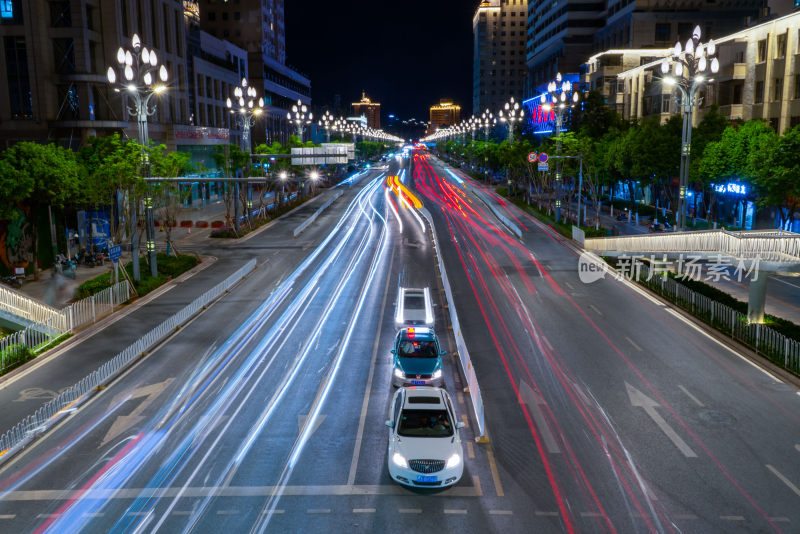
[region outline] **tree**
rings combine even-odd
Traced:
[[[160,209],[163,228],[166,234],[167,256],[169,256],[174,245],[171,238],[173,229],[177,223],[178,210],[191,193],[191,189],[182,191],[178,183],[167,181],[151,185],[156,209]],[[193,166],[190,162],[190,154],[183,152],[171,152],[167,153],[164,144],[148,148],[151,165],[151,173],[156,176],[167,178],[175,178],[193,172]]]
[[[229,144],[230,145],[217,146],[212,156],[218,168],[222,169],[225,176],[233,176],[240,170],[245,168],[249,162],[250,158],[249,154],[241,150],[237,145]],[[236,226],[232,223],[231,216],[231,208],[233,205],[233,191],[236,189],[230,185],[227,181],[224,185],[224,193],[223,197],[226,207],[226,227],[231,231],[235,231]]]
[[[622,119],[618,113],[607,105],[604,96],[598,91],[594,90],[587,93],[583,100],[578,104],[570,116],[570,119],[572,123],[571,130],[577,132],[582,136],[597,140],[614,128],[618,129],[622,128]]]
[[[757,139],[754,147],[748,156],[748,163],[758,194],[758,205],[762,207],[776,206],[781,227],[790,231],[795,213],[800,203],[800,127],[797,126],[781,137],[763,135]]]
[[[28,193],[26,200],[31,209],[31,219],[34,237],[33,250],[33,273],[38,276],[38,236],[37,221],[45,207],[62,207],[69,202],[77,200],[80,189],[82,171],[76,160],[75,154],[69,150],[52,144],[44,145],[28,142],[21,142],[6,150],[0,157],[5,169],[13,169],[14,175],[21,179],[24,188]],[[51,238],[55,247],[55,238],[51,226]],[[18,189],[17,193],[23,191]]]

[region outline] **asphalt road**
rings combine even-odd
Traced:
[[[727,532],[796,531],[800,522],[800,429],[797,390],[765,374],[636,289],[610,278],[586,285],[578,280],[577,253],[554,233],[464,177],[428,157],[368,172],[295,241],[290,231],[314,210],[310,207],[234,247],[219,248],[231,265],[256,256],[261,267],[132,369],[18,457],[0,467],[0,532],[219,532],[401,532],[595,532]],[[445,381],[465,422],[465,474],[457,486],[443,491],[410,491],[391,482],[386,467],[387,430],[384,424],[391,394],[389,349],[396,330],[393,314],[397,285],[431,286],[437,327],[446,349]],[[459,317],[481,386],[490,443],[475,443],[469,396],[463,394],[435,262],[437,252],[446,265]],[[396,218],[386,202],[398,202],[382,185],[388,174],[400,174],[433,215],[440,244],[438,252],[412,210],[399,208]],[[488,201],[523,228],[523,240],[513,237],[487,209]],[[125,346],[108,331],[102,341],[116,352]]]

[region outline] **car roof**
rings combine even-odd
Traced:
[[[436,335],[433,329],[426,327],[405,327],[400,330],[400,337],[404,339],[411,339],[427,341],[436,340]]]
[[[440,388],[427,386],[417,387],[412,386],[403,388],[406,392],[403,405],[404,408],[413,409],[433,409],[437,410],[446,409],[446,405],[444,399],[446,392]]]

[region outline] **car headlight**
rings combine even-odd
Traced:
[[[433,379],[437,379],[441,377],[442,375],[442,371],[441,369],[433,372],[432,377]]]
[[[407,462],[404,456],[397,452],[395,452],[391,460],[395,463],[394,464],[402,468],[407,468],[408,466]]]
[[[461,457],[458,453],[454,453],[447,461],[446,466],[446,468],[451,468],[455,467],[459,465],[461,461]]]
[[[395,368],[394,371],[395,376],[399,378],[405,378],[405,373],[399,368]]]

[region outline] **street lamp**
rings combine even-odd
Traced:
[[[320,120],[319,125],[324,128],[326,135],[326,141],[330,143],[330,131],[334,126],[335,120],[333,116],[327,109]]]
[[[522,121],[525,112],[518,102],[515,101],[514,97],[511,97],[509,102],[505,103],[504,108],[500,110],[498,115],[501,122],[508,122],[508,137],[509,143],[513,143],[514,133],[514,126],[516,122]]]
[[[256,120],[264,111],[264,99],[260,97],[256,103],[255,99],[258,94],[253,86],[248,86],[247,78],[242,78],[241,86],[237,86],[234,90],[234,101],[229,96],[226,101],[226,106],[234,118],[234,122],[242,127],[242,148],[248,155],[248,168],[252,157],[250,131]],[[234,229],[239,232],[240,206],[240,187],[238,181],[234,186],[235,205],[234,222]],[[248,183],[247,190],[248,213],[247,217],[250,221],[251,212],[249,208],[251,201],[250,186]]]
[[[114,67],[108,66],[107,79],[117,92],[125,92],[133,101],[133,106],[127,108],[128,114],[137,117],[138,139],[141,146],[142,168],[143,177],[149,177],[149,157],[146,150],[149,144],[147,117],[155,114],[156,109],[155,104],[149,105],[152,97],[165,91],[169,76],[166,67],[158,62],[157,54],[143,46],[138,35],[134,34],[131,40],[131,48],[127,49],[120,47],[117,52],[117,62],[122,74],[119,78]],[[157,258],[155,247],[155,234],[153,208],[153,201],[148,184],[144,202],[146,213],[146,245],[150,262],[151,276],[158,277]],[[135,281],[140,281],[140,274],[138,252],[138,226],[136,218],[136,200],[132,194],[131,237],[131,247],[133,259],[133,276]]]
[[[490,130],[497,124],[497,120],[487,108],[482,114],[478,121],[479,126],[484,130],[485,141],[484,152],[485,156],[484,160],[485,160],[484,172],[488,183],[488,145]]]
[[[303,133],[305,126],[313,121],[313,113],[310,112],[305,104],[302,104],[301,100],[298,99],[297,103],[292,106],[292,111],[287,113],[287,119],[289,123],[294,123],[297,129],[297,134],[301,142],[302,142]]]
[[[285,185],[288,178],[288,174],[286,170],[282,170],[279,174],[279,178],[281,182],[281,200],[278,204],[286,204],[287,202],[285,196]]]
[[[556,79],[547,85],[548,95],[542,94],[540,100],[543,109],[547,112],[553,111],[556,119],[555,133],[556,137],[556,173],[555,177],[556,203],[556,211],[555,218],[556,222],[560,221],[561,211],[561,188],[562,180],[560,152],[561,154],[561,132],[563,125],[563,117],[566,110],[572,107],[579,99],[578,93],[573,91],[574,88],[569,81],[562,81],[561,73],[557,73]]]
[[[697,97],[697,90],[713,80],[706,75],[709,70],[711,74],[716,74],[719,69],[719,60],[715,57],[716,47],[712,39],[705,44],[700,42],[701,30],[698,25],[683,50],[680,41],[676,43],[672,56],[663,60],[661,64],[662,82],[669,87],[677,87],[681,95],[681,104],[683,114],[678,211],[676,222],[678,230],[684,230],[686,221],[686,200],[688,181],[693,113],[694,106],[701,104],[702,98]]]

